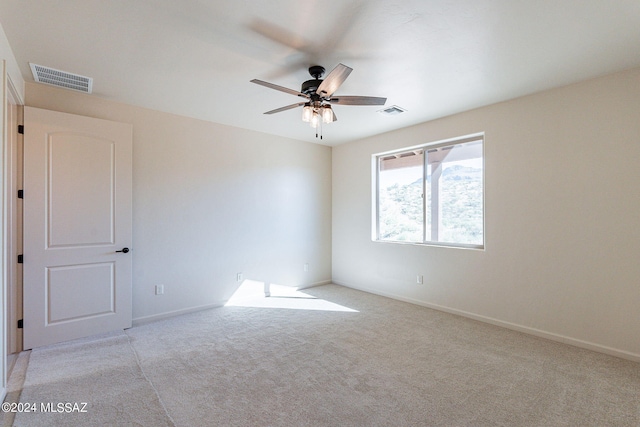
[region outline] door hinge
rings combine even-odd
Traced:
[[[18,133],[20,134],[24,134],[24,125],[18,125]]]
[[[18,261],[16,261],[20,264],[24,263],[23,262],[23,255],[21,254],[19,255],[18,256]]]
[[[17,327],[18,329],[22,329],[24,325],[23,319],[19,319],[17,322]]]
[[[18,197],[19,199],[23,199],[24,197],[24,190],[18,190]]]

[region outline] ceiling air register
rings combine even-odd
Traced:
[[[93,79],[91,78],[39,65],[31,63],[30,64],[33,76],[36,82],[43,83],[62,88],[74,90],[89,94],[92,92],[92,87]]]

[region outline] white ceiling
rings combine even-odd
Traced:
[[[640,66],[640,1],[636,0],[261,0],[66,0],[0,0],[0,20],[26,81],[32,81],[30,62],[94,78],[93,95],[121,102],[296,139],[334,145],[459,112],[624,69]],[[314,130],[301,121],[300,108],[268,116],[261,113],[300,101],[297,97],[250,83],[254,77],[299,91],[301,82],[310,78],[306,68],[316,63],[330,70],[340,62],[355,69],[336,95],[387,96],[387,106],[398,105],[408,111],[395,117],[378,114],[379,106],[335,106],[338,122],[324,126],[324,141],[316,140]]]

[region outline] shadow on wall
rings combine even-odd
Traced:
[[[321,299],[305,293],[298,290],[298,288],[273,284],[251,280],[244,280],[240,286],[224,306],[227,307],[243,307],[309,310],[351,312],[355,313],[359,311],[344,306]]]

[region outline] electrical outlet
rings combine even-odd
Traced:
[[[305,263],[304,266],[304,272],[308,272],[309,270],[309,263]]]
[[[155,288],[155,295],[163,295],[164,293],[164,285],[156,285]]]
[[[416,278],[416,282],[417,284],[421,284],[425,283],[423,281],[423,276],[421,275],[417,275]]]
[[[243,273],[237,273],[236,279],[239,283],[240,282],[243,280]]]

